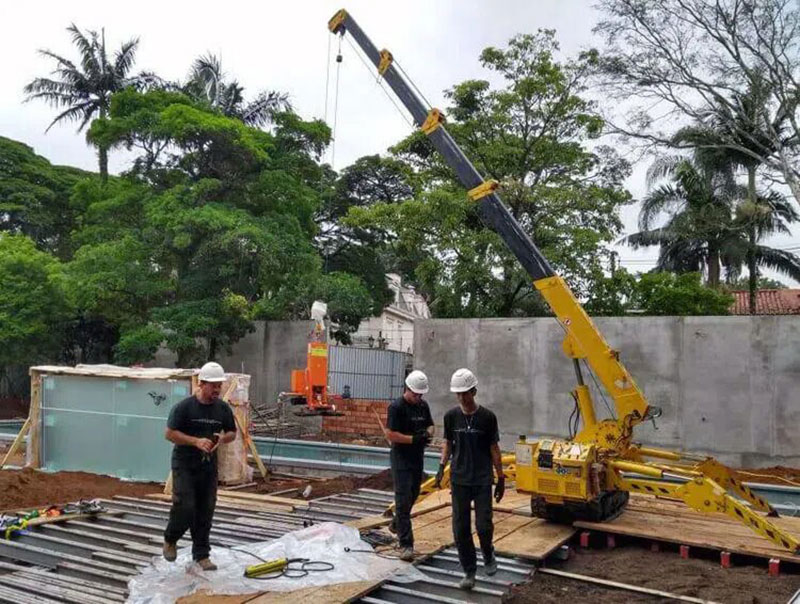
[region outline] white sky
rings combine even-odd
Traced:
[[[297,112],[304,118],[323,117],[329,35],[326,22],[340,8],[347,8],[379,49],[387,48],[433,105],[444,106],[443,90],[464,79],[489,77],[477,62],[480,51],[487,46],[503,46],[512,35],[553,28],[566,56],[597,44],[590,31],[598,17],[588,0],[458,0],[386,2],[371,0],[313,0],[289,2],[140,1],[132,5],[96,0],[47,1],[30,0],[26,2],[3,2],[0,6],[0,56],[4,57],[0,93],[0,135],[24,142],[52,162],[96,170],[96,157],[74,125],[56,125],[46,135],[44,131],[56,113],[42,102],[23,103],[23,88],[33,77],[48,75],[53,62],[37,54],[37,49],[46,48],[70,58],[77,56],[65,28],[73,22],[83,30],[105,28],[108,49],[116,49],[122,41],[138,36],[140,43],[134,71],[154,71],[168,79],[184,79],[194,58],[209,51],[220,57],[226,73],[244,85],[247,96],[265,88],[288,92]],[[335,166],[339,170],[362,155],[381,153],[408,133],[410,128],[346,43],[342,44],[344,59],[341,70]],[[624,265],[633,270],[647,270],[658,253],[656,248],[635,252],[625,246],[619,250]],[[638,167],[627,185],[636,198],[644,194],[643,166]],[[110,159],[112,173],[128,168],[129,157],[115,152]],[[636,207],[622,211],[627,233],[636,229]],[[768,242],[782,247],[800,242],[800,237],[781,238]],[[332,68],[328,117],[332,122],[334,73]]]

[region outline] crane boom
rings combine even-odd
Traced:
[[[618,418],[628,429],[648,417],[648,402],[620,360],[618,353],[611,348],[576,299],[563,279],[559,277],[539,249],[506,207],[498,194],[496,181],[486,181],[465,155],[446,129],[442,112],[434,108],[429,110],[394,65],[391,53],[386,50],[379,51],[349,13],[341,9],[329,22],[329,30],[335,34],[349,33],[410,113],[417,126],[426,133],[432,144],[455,173],[459,181],[477,204],[482,221],[500,236],[532,279],[534,285],[548,303],[568,335],[572,358],[585,358],[589,365],[614,401]]]
[[[571,440],[548,439],[532,443],[522,436],[516,445],[515,456],[503,456],[504,473],[515,479],[517,492],[531,493],[531,510],[536,515],[557,520],[607,520],[621,513],[631,492],[679,499],[700,513],[729,515],[779,546],[800,553],[800,540],[755,511],[778,515],[768,502],[751,491],[735,472],[711,458],[642,446],[632,442],[633,426],[660,413],[660,409],[651,406],[619,358],[619,353],[610,347],[564,281],[553,269],[542,253],[505,206],[497,192],[498,183],[482,177],[447,131],[442,112],[435,108],[428,109],[393,63],[392,54],[387,50],[378,50],[349,13],[341,9],[329,21],[328,26],[333,35],[349,33],[410,113],[414,121],[446,161],[477,206],[482,221],[500,236],[530,276],[534,285],[549,305],[566,334],[563,345],[565,354],[573,359],[578,383],[573,393],[583,424],[582,430]],[[588,387],[583,382],[580,360],[585,360],[613,400],[617,417],[597,421]],[[660,481],[667,475],[677,476],[686,481],[678,484]],[[434,491],[433,478],[422,485],[422,495]],[[443,486],[447,486],[449,474],[446,470]]]

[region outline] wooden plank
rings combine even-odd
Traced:
[[[252,439],[246,429],[241,424],[241,423],[234,413],[235,422],[241,436],[245,441],[245,443],[249,449],[252,456],[258,468],[262,478],[267,479],[268,475],[268,472]]]
[[[20,446],[24,440],[25,436],[29,429],[31,422],[30,415],[26,419],[8,451],[0,464],[0,469],[2,469],[16,453]]]
[[[231,511],[251,512],[260,513],[258,512],[291,513],[293,510],[293,506],[270,503],[262,503],[244,500],[218,495],[217,500],[217,505],[227,506],[220,511],[229,511],[225,508],[235,508]],[[171,496],[157,493],[144,495],[146,498],[167,503],[171,503],[172,500]]]
[[[349,520],[343,524],[353,527],[363,531],[388,526],[391,522],[391,517],[381,516],[370,516],[363,518]],[[434,511],[449,507],[449,503],[445,502],[441,502],[420,509],[414,510],[410,513],[411,518],[416,518]],[[413,526],[418,526],[415,522]]]
[[[700,604],[716,604],[715,602],[698,598],[671,593],[659,590],[641,587],[629,584],[622,583],[553,569],[548,569],[540,568],[537,572],[601,585],[614,588],[661,597],[669,599]]]
[[[218,490],[218,497],[219,495],[235,499],[240,499],[265,503],[272,503],[285,505],[296,508],[298,507],[305,508],[309,506],[308,502],[301,500],[273,496],[266,494],[245,493],[223,489]]]
[[[552,523],[539,518],[525,518],[521,516],[511,515],[516,519],[528,521],[526,523],[520,522],[514,530],[494,539],[494,544],[497,552],[501,554],[521,557],[527,559],[540,560],[546,557],[572,537],[577,531],[573,527]]]
[[[581,521],[573,523],[575,527],[712,549],[765,558],[775,558],[800,564],[800,555],[794,554],[751,531],[747,526],[720,514],[705,515],[673,501],[632,499],[631,503],[618,518],[602,523]],[[773,518],[775,524],[794,534],[800,534],[800,518]],[[676,526],[680,526],[680,532],[676,531]]]

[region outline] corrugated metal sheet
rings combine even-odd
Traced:
[[[350,398],[378,400],[392,400],[402,395],[407,366],[411,364],[411,355],[401,352],[388,350],[342,346],[330,346],[329,351],[328,385],[330,393],[343,395],[348,386]]]

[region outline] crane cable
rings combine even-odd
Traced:
[[[331,156],[331,167],[335,169],[335,156],[337,132],[338,112],[339,90],[340,74],[343,57],[341,51],[341,40],[343,36],[340,36],[338,49],[336,57],[337,66],[336,71],[335,93],[334,100],[334,109],[332,135]]]
[[[382,83],[382,79],[379,75],[375,81],[407,124],[412,128],[416,127],[413,122],[400,107],[397,102],[389,92],[385,88]],[[348,37],[347,42],[366,68],[371,77],[375,69],[375,66],[370,64],[353,44]]]

